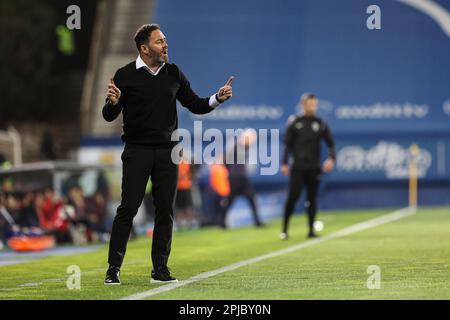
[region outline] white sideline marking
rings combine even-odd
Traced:
[[[186,280],[182,280],[178,282],[165,285],[149,290],[128,296],[121,299],[122,300],[139,300],[164,292],[168,291],[202,280],[212,277],[219,274],[268,259],[285,254],[290,253],[307,248],[322,242],[346,236],[350,234],[375,227],[384,224],[398,220],[416,213],[416,207],[406,207],[373,219],[359,223],[319,238],[305,241],[305,242],[250,259],[241,261],[218,269],[202,273],[192,277]]]
[[[64,281],[68,278],[66,277],[62,278],[53,278],[45,279],[40,282],[30,283],[19,284],[18,287],[37,287],[45,283],[50,282],[55,282]],[[96,271],[105,270],[104,268],[95,268],[81,273],[81,276],[88,274],[95,273]],[[7,289],[0,288],[0,291],[5,290],[13,290],[13,288],[5,288]]]

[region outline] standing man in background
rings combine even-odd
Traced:
[[[281,168],[283,174],[290,177],[288,197],[285,207],[283,224],[280,239],[284,240],[288,238],[288,224],[296,203],[301,193],[302,186],[305,185],[307,190],[307,200],[304,206],[307,208],[309,232],[308,237],[316,237],[314,230],[314,225],[317,209],[317,194],[322,171],[327,173],[332,171],[335,163],[335,155],[334,140],[327,124],[323,120],[316,116],[318,99],[314,94],[308,93],[304,93],[301,98],[300,103],[303,110],[303,114],[291,116],[288,122],[288,126],[285,136],[285,148],[282,167]],[[328,157],[321,167],[320,161],[321,141],[323,138],[328,148]],[[293,154],[294,161],[291,169],[288,163],[290,154]]]
[[[114,220],[109,247],[109,266],[104,283],[109,285],[120,284],[120,270],[125,254],[133,219],[143,199],[147,182],[150,176],[152,183],[152,191],[155,207],[155,220],[151,255],[153,266],[151,274],[151,282],[177,282],[176,278],[172,277],[167,266],[171,247],[174,214],[173,207],[177,184],[178,167],[171,159],[171,150],[177,142],[171,140],[172,134],[177,128],[178,121],[177,117],[176,100],[196,115],[210,112],[221,103],[232,97],[231,81],[233,77],[214,94],[206,98],[201,98],[191,89],[189,81],[176,64],[168,63],[168,46],[166,38],[157,24],[147,24],[138,29],[134,38],[139,55],[136,60],[117,70],[108,87],[107,101],[103,109],[103,116],[106,121],[114,121],[122,111],[123,115],[123,129],[122,140],[126,143],[121,157],[123,164],[122,187],[122,198]]]
[[[230,194],[230,189],[229,174],[228,170],[223,162],[224,154],[219,154],[213,163],[209,165],[209,195],[210,211],[212,214],[212,218],[207,222],[217,224],[222,228],[226,229],[225,218],[225,212]]]
[[[261,221],[258,212],[258,208],[256,203],[255,194],[247,172],[247,167],[249,152],[249,148],[257,141],[257,137],[255,131],[251,129],[246,129],[238,139],[231,150],[227,151],[233,157],[233,161],[230,163],[224,162],[229,172],[230,192],[230,196],[228,197],[226,206],[224,210],[221,225],[225,229],[227,228],[226,221],[226,216],[236,198],[243,195],[247,200],[251,208],[254,224],[257,227],[263,227],[264,225]],[[239,163],[238,159],[244,159],[244,163]]]

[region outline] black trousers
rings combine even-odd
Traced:
[[[209,203],[210,207],[209,208],[212,214],[210,221],[213,225],[218,225],[224,228],[226,227],[225,222],[225,211],[227,207],[228,201],[228,197],[225,197],[218,194],[211,190],[208,190]]]
[[[320,179],[321,170],[318,168],[304,168],[293,166],[291,172],[289,186],[289,191],[287,201],[285,206],[284,215],[283,227],[282,231],[287,233],[289,220],[294,210],[297,201],[301,194],[303,185],[306,185],[307,195],[305,206],[307,208],[309,232],[313,233],[313,226],[317,210],[317,196]]]
[[[230,196],[228,197],[226,206],[223,211],[222,219],[222,223],[225,227],[226,214],[236,198],[241,195],[245,197],[249,203],[252,210],[253,217],[254,223],[257,226],[261,225],[261,221],[259,217],[255,199],[255,195],[252,187],[250,182],[246,176],[239,176],[235,177],[230,177]]]
[[[171,160],[171,147],[155,149],[126,145],[121,157],[123,164],[122,187],[121,203],[117,209],[117,213],[114,219],[109,247],[109,256],[108,261],[110,265],[121,266],[124,258],[133,220],[143,199],[149,175],[152,182],[152,193],[155,210],[155,220],[151,255],[154,268],[167,264],[171,249],[174,214],[173,210],[177,184],[178,168]]]

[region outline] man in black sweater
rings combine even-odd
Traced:
[[[102,111],[105,121],[114,121],[122,111],[123,117],[123,133],[121,138],[126,143],[121,157],[123,164],[122,187],[122,198],[113,223],[108,260],[109,266],[104,284],[120,284],[120,270],[125,254],[133,219],[143,199],[149,176],[152,182],[152,192],[155,208],[155,221],[152,246],[152,257],[153,269],[151,275],[151,282],[177,282],[176,278],[172,277],[167,265],[171,247],[173,223],[173,207],[177,183],[177,166],[171,158],[172,149],[177,142],[172,140],[172,134],[177,128],[177,117],[176,100],[195,114],[204,114],[210,112],[221,103],[232,97],[231,81],[233,77],[211,97],[201,99],[191,88],[189,82],[177,65],[168,63],[168,44],[158,25],[144,25],[138,29],[134,38],[139,54],[138,59],[117,70],[108,87],[107,101]]]
[[[315,115],[317,108],[317,98],[314,94],[306,93],[301,97],[301,103],[303,110],[303,114],[294,116],[289,119],[287,130],[285,136],[285,148],[282,167],[281,167],[283,175],[290,175],[289,191],[287,201],[285,207],[283,224],[280,239],[284,240],[288,238],[288,224],[296,203],[300,195],[302,186],[305,185],[307,190],[307,200],[305,204],[307,208],[309,232],[308,237],[315,237],[314,228],[314,224],[317,208],[317,193],[320,181],[321,172],[330,172],[333,170],[335,159],[334,141],[330,130],[327,124],[321,119]],[[320,158],[321,140],[324,140],[328,148],[328,157],[323,164],[321,169]],[[294,162],[290,171],[288,161],[291,153],[293,154]]]

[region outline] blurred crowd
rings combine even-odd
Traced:
[[[53,235],[57,243],[67,243],[82,244],[108,240],[114,212],[107,212],[112,202],[108,184],[103,178],[97,182],[98,191],[87,197],[76,181],[66,182],[60,194],[51,188],[47,188],[36,191],[20,191],[5,182],[0,188],[0,245],[8,243],[9,238],[19,236]],[[226,217],[235,199],[241,196],[247,200],[252,213],[255,226],[263,226],[255,199],[255,193],[246,169],[249,148],[256,140],[255,135],[245,132],[231,149],[223,154],[217,155],[216,161],[202,170],[201,166],[192,164],[188,157],[184,158],[179,165],[176,202],[174,216],[175,230],[184,230],[207,226],[218,226],[224,229],[228,228]],[[143,202],[143,208],[146,218],[140,224],[138,218],[132,229],[131,238],[135,238],[138,233],[144,229],[148,235],[155,218],[155,211],[152,194],[152,183],[149,179]],[[231,152],[234,161],[226,163],[225,159]],[[206,173],[206,179],[199,179],[200,172]],[[244,163],[238,163],[237,157],[245,159]],[[240,152],[246,153],[241,157]]]
[[[16,192],[0,191],[0,239],[4,244],[9,238],[17,236],[53,235],[58,243],[68,243],[83,244],[88,242],[107,241],[109,236],[106,226],[107,211],[106,206],[106,196],[100,192],[96,192],[92,197],[85,197],[82,190],[79,186],[72,186],[64,197],[59,197],[55,191],[50,188],[38,191]]]

